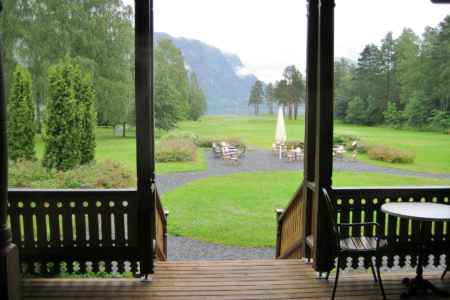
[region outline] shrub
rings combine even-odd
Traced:
[[[156,153],[155,157],[157,162],[180,162],[195,161],[196,157],[196,147],[193,141],[189,139],[183,137],[179,137],[166,140],[162,140],[156,147]]]
[[[212,143],[216,141],[215,140],[214,138],[202,137],[201,137],[197,140],[196,145],[197,147],[206,148],[210,148],[212,147]]]
[[[356,149],[357,149],[359,154],[364,154],[368,152],[374,145],[375,144],[371,144],[363,140],[358,140],[357,142]],[[345,149],[349,151],[351,151],[354,149],[353,142],[355,141],[350,141],[345,144]]]
[[[390,163],[412,163],[416,157],[417,153],[413,148],[411,152],[405,152],[395,148],[388,146],[374,145],[368,152],[369,158],[376,160],[381,160]]]
[[[347,142],[356,141],[354,140],[358,141],[362,139],[361,135],[358,133],[354,131],[335,131],[333,137],[333,145],[345,145]]]
[[[190,131],[184,131],[182,132],[176,133],[170,132],[167,134],[161,137],[161,140],[168,140],[175,139],[180,137],[191,140],[194,144],[197,144],[199,139],[199,138],[198,134],[195,133]]]
[[[300,145],[301,141],[299,140],[294,139],[290,139],[285,142],[285,146],[289,149],[294,145],[294,148],[300,147]]]
[[[218,144],[223,141],[230,144],[235,144],[236,147],[241,149],[245,147],[245,142],[241,140],[241,139],[237,137],[232,137],[234,138],[221,139],[220,138],[219,143],[215,143]]]
[[[48,170],[41,165],[39,161],[34,162],[22,160],[17,162],[9,161],[9,182],[8,186],[11,188],[66,188],[99,189],[117,189],[132,188],[136,187],[136,177],[133,171],[125,167],[119,162],[109,158],[107,161],[99,162],[92,162],[86,165],[78,166],[67,171],[59,171],[55,169]]]

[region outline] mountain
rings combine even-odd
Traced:
[[[223,53],[220,49],[197,40],[184,38],[174,38],[165,33],[154,33],[154,44],[156,48],[158,38],[168,38],[172,40],[177,47],[181,49],[185,60],[186,68],[190,71],[195,70],[198,76],[199,84],[203,91],[207,99],[208,110],[213,109],[235,108],[241,102],[249,97],[251,87],[257,79],[253,74],[248,73],[246,68],[236,54]],[[263,86],[265,89],[265,82]]]

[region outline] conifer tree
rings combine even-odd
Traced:
[[[80,102],[79,113],[81,118],[80,144],[81,160],[81,164],[87,164],[95,159],[95,152],[96,142],[94,130],[95,130],[97,122],[97,115],[95,111],[94,100],[94,93],[92,90],[92,86],[91,77],[89,73],[87,73],[84,78],[82,82],[80,93],[80,97],[79,104]]]
[[[27,160],[34,160],[35,154],[34,147],[35,143],[34,140],[36,132],[35,113],[36,106],[32,94],[31,87],[32,83],[29,71],[24,72],[22,65],[18,64],[14,76],[14,83],[11,92],[11,96],[8,107],[9,113],[8,131],[9,143],[9,158],[16,161],[23,156]]]
[[[46,133],[43,137],[45,144],[42,165],[49,169],[53,168],[64,171],[72,168],[82,161],[79,149],[80,137],[78,130],[77,117],[77,110],[72,78],[73,74],[73,66],[68,53],[64,61],[61,60],[59,64],[50,69],[49,80],[48,116],[46,122]]]

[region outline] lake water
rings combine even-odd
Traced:
[[[248,108],[236,109],[207,109],[205,113],[205,115],[254,115],[254,110],[253,106]],[[298,115],[304,115],[305,113],[305,108],[303,107],[299,107],[298,111]],[[266,108],[260,108],[259,110],[259,114],[264,114],[268,113],[268,109]],[[278,111],[278,110],[274,108],[275,113],[279,112]],[[286,114],[288,112],[287,107],[285,110]]]

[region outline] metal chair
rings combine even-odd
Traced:
[[[331,299],[333,300],[335,295],[339,274],[341,254],[344,253],[355,253],[369,260],[372,268],[372,271],[375,281],[377,281],[377,277],[375,273],[372,258],[373,254],[376,257],[378,280],[384,300],[386,297],[381,280],[379,268],[381,262],[378,256],[378,249],[387,246],[387,242],[384,240],[379,238],[380,227],[378,223],[373,222],[357,223],[337,223],[337,216],[334,210],[329,196],[327,190],[322,188],[326,201],[335,236],[335,241],[333,249],[332,261],[330,263],[330,267],[326,277],[327,281],[334,264],[335,256],[337,253],[337,264],[335,282]],[[340,234],[339,227],[348,227],[352,228],[352,236],[344,239],[340,239]],[[365,216],[370,216],[369,211],[362,207],[343,210],[337,210],[338,213],[361,211],[365,211]],[[369,226],[375,226],[376,230],[375,236],[373,236],[373,230],[368,230]],[[361,226],[364,230],[367,236],[359,236]]]

